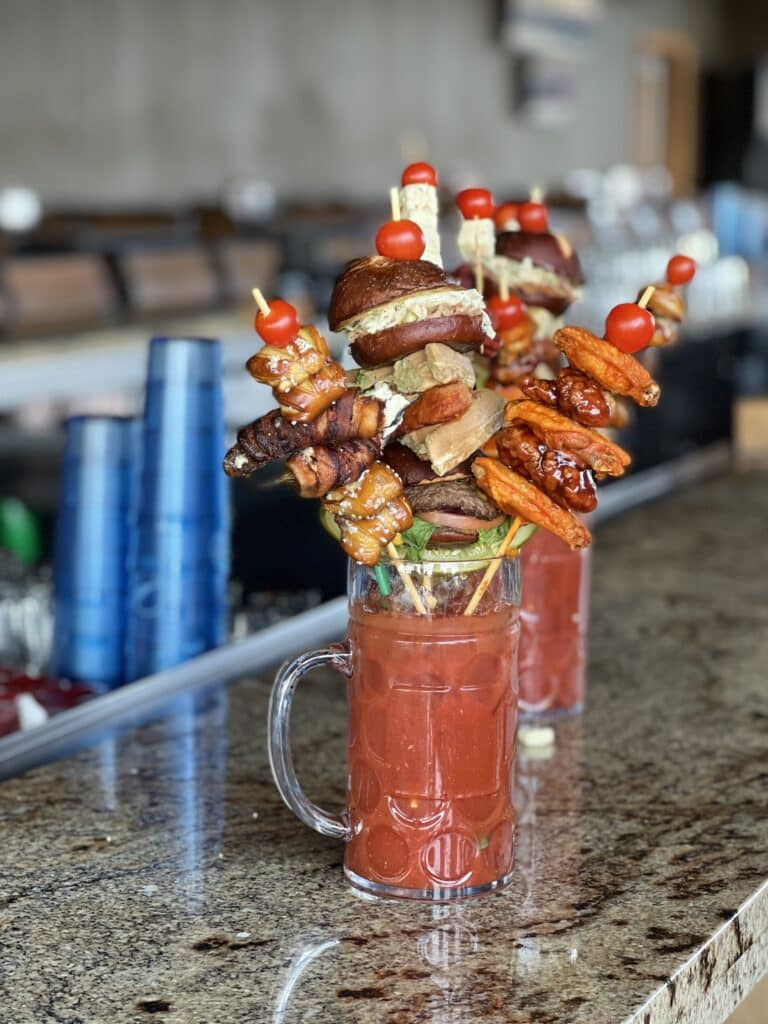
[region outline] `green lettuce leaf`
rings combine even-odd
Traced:
[[[435,527],[417,517],[414,517],[412,526],[401,534],[402,543],[396,545],[399,556],[409,562],[418,562],[424,560],[424,554]]]
[[[502,523],[490,529],[478,531],[477,540],[470,544],[454,548],[440,547],[425,550],[423,557],[424,561],[446,561],[457,560],[464,561],[483,560],[495,555],[511,524],[507,518]]]
[[[510,518],[506,519],[497,526],[487,530],[479,531],[477,540],[471,544],[455,548],[439,547],[431,549],[427,547],[435,527],[415,516],[412,526],[402,534],[402,544],[398,544],[397,548],[399,556],[409,562],[430,561],[482,561],[495,556],[509,528]],[[517,532],[510,547],[515,548],[520,547],[538,529],[534,524],[525,524]]]

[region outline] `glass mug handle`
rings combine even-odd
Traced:
[[[351,837],[351,830],[343,815],[330,815],[310,801],[302,789],[296,775],[290,745],[290,714],[294,693],[301,678],[313,668],[325,665],[332,666],[346,676],[351,675],[351,654],[347,643],[342,643],[328,648],[305,653],[292,661],[284,663],[278,672],[272,689],[269,706],[268,753],[273,778],[283,800],[299,819],[320,834],[334,838],[347,839]]]

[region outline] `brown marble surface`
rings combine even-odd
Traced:
[[[353,894],[342,882],[340,846],[305,829],[281,804],[268,776],[265,748],[266,680],[248,681],[178,705],[170,716],[103,741],[77,756],[0,785],[0,1022],[73,1024],[261,1022],[487,1024],[708,1024],[721,1021],[768,966],[768,479],[733,477],[682,492],[604,527],[597,533],[588,710],[582,720],[559,724],[553,758],[522,758],[516,881],[503,895],[448,908],[374,903]],[[332,808],[342,802],[344,713],[341,682],[306,682],[295,710],[297,762],[313,798]]]

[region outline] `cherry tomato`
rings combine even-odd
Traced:
[[[690,282],[696,273],[696,264],[694,260],[686,256],[679,254],[675,254],[669,261],[667,266],[666,275],[667,281],[671,284],[680,285]]]
[[[507,230],[507,226],[510,221],[518,222],[519,204],[509,202],[503,204],[496,209],[494,216],[496,227],[499,231]]]
[[[291,304],[277,298],[270,303],[270,309],[269,314],[257,313],[255,320],[255,328],[265,344],[278,347],[284,347],[295,339],[300,328],[300,323],[297,311]]]
[[[491,192],[486,189],[478,188],[470,188],[457,193],[456,202],[464,219],[485,218],[492,218],[494,213],[494,204]]]
[[[378,231],[375,242],[377,251],[380,255],[396,259],[404,259],[415,260],[420,259],[424,252],[426,244],[422,230],[415,222],[405,219],[385,223]]]
[[[621,351],[627,353],[634,353],[648,346],[655,332],[655,322],[651,313],[646,309],[634,303],[621,303],[614,307],[607,316],[605,326],[605,336],[608,341]]]
[[[526,314],[524,302],[516,295],[511,294],[505,299],[498,295],[492,296],[487,303],[487,307],[490,318],[495,330],[500,331],[511,329],[523,320]]]
[[[433,186],[437,186],[437,174],[434,167],[428,163],[424,162],[416,162],[407,166],[402,173],[401,182],[403,186],[410,184],[429,184]]]
[[[518,214],[518,221],[522,230],[527,232],[536,233],[543,233],[547,231],[548,227],[548,212],[545,204],[534,202],[526,202],[519,207]]]

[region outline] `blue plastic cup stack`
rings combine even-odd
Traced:
[[[136,420],[104,416],[78,416],[67,420],[55,543],[54,578],[54,633],[51,668],[54,674],[110,689],[125,681],[124,655],[127,587],[127,553],[134,472],[133,465],[138,424]]]
[[[129,623],[127,658],[129,679],[135,679],[175,665],[225,642],[227,612],[226,595],[229,565],[229,507],[227,481],[220,465],[225,444],[220,343],[211,339],[153,338],[150,347],[137,496],[131,555]]]

